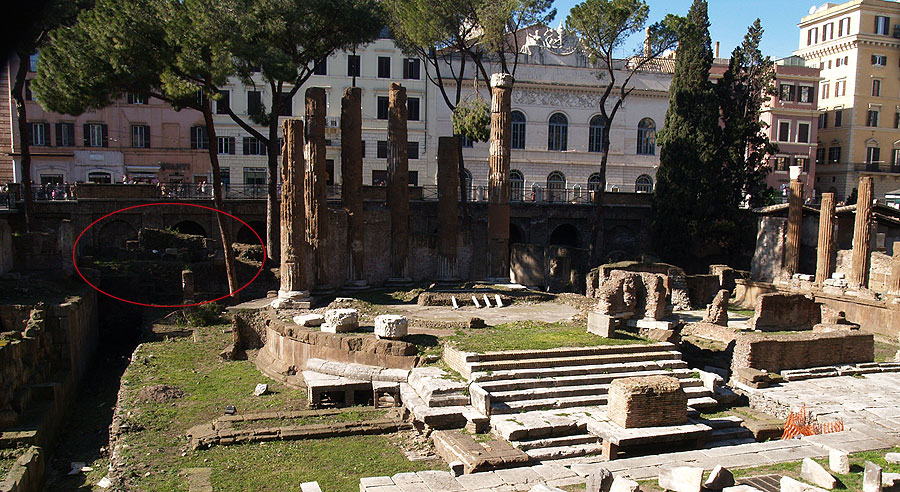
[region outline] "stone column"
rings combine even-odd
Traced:
[[[459,183],[458,160],[459,140],[455,137],[438,137],[438,173],[437,178],[439,200],[438,205],[438,253],[437,280],[441,282],[454,282],[459,281],[457,259],[458,223],[458,203]]]
[[[186,304],[194,302],[195,290],[194,273],[190,270],[183,270],[182,273],[183,301]]]
[[[303,233],[305,220],[304,187],[303,183],[305,166],[303,151],[303,121],[298,119],[290,119],[283,122],[283,131],[284,145],[283,149],[280,228],[281,238],[280,286],[277,299],[271,305],[276,308],[308,308],[310,303],[304,260],[306,243]]]
[[[328,291],[327,285],[326,242],[328,231],[328,216],[325,161],[326,153],[325,136],[326,96],[324,88],[313,87],[306,90],[305,99],[306,143],[304,149],[305,160],[304,195],[306,210],[306,238],[313,255],[311,286],[314,292]]]
[[[391,275],[387,282],[391,285],[405,285],[412,282],[408,276],[409,220],[408,162],[407,100],[406,89],[398,83],[391,83],[389,96],[387,194],[387,205],[390,211],[391,223]]]
[[[348,274],[345,287],[353,289],[367,287],[364,270],[364,225],[362,183],[363,178],[362,171],[361,100],[361,88],[351,87],[344,90],[341,102],[341,148],[342,206],[348,217],[348,235],[347,240],[349,252]]]
[[[496,73],[491,76],[492,93],[491,108],[491,120],[489,157],[488,228],[488,277],[497,282],[509,283],[509,265],[510,181],[511,95],[513,80],[512,74]]]
[[[900,242],[893,242],[893,254],[891,264],[890,278],[888,291],[900,296]]]
[[[859,179],[852,251],[851,270],[848,282],[852,288],[868,288],[868,283],[871,249],[871,241],[872,229],[871,225],[872,209],[873,179],[868,176],[864,176]]]
[[[834,234],[834,222],[835,206],[833,193],[823,193],[822,196],[819,217],[819,229],[817,251],[816,284],[820,286],[832,275],[834,268],[833,258],[835,253]]]
[[[799,252],[801,239],[802,217],[803,193],[803,184],[799,179],[795,179],[790,182],[790,189],[788,219],[783,270],[790,276],[798,272],[799,262]]]

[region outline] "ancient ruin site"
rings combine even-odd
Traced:
[[[255,492],[900,492],[900,189],[898,128],[878,128],[881,89],[897,95],[898,1],[860,0],[814,7],[800,17],[801,48],[776,61],[764,53],[763,26],[780,25],[691,0],[662,18],[659,0],[585,0],[581,3],[411,0],[97,0],[93,2],[58,0],[31,12],[5,70],[0,167],[0,492],[124,491]],[[726,59],[709,32],[727,16],[751,27]],[[879,144],[894,152],[886,169]]]

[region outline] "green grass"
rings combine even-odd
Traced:
[[[727,312],[742,316],[752,317],[755,313],[755,311],[751,309],[747,309],[728,307]]]
[[[4,480],[18,458],[24,454],[26,450],[25,446],[16,448],[8,449],[0,449],[0,483]]]
[[[303,426],[318,424],[329,424],[349,422],[356,422],[381,418],[385,416],[388,410],[376,410],[371,407],[353,407],[339,413],[323,415],[313,415],[304,417],[292,418],[280,418],[263,419],[244,421],[237,421],[233,423],[233,428],[238,429],[252,429],[270,427]]]
[[[874,347],[875,362],[884,362],[893,361],[895,355],[900,348],[898,345],[875,340]]]
[[[480,353],[492,351],[525,350],[543,350],[562,347],[578,347],[608,345],[620,345],[652,342],[626,332],[617,332],[618,338],[609,339],[588,332],[584,323],[550,323],[530,321],[519,321],[481,329],[458,330],[456,334],[445,339],[459,350]]]

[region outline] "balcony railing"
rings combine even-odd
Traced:
[[[883,162],[863,162],[861,163],[855,163],[854,167],[856,171],[860,171],[878,173],[900,173],[900,164]]]

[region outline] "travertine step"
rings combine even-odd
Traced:
[[[491,408],[492,414],[507,414],[538,410],[545,410],[589,406],[605,405],[608,398],[604,395],[586,395],[554,398],[538,399],[492,403]]]
[[[491,426],[494,433],[511,442],[523,442],[585,434],[586,426],[578,424],[571,418],[555,415],[525,413],[520,415],[491,416]]]
[[[598,443],[599,439],[597,436],[587,433],[544,438],[530,440],[516,441],[511,442],[512,445],[527,452],[527,451],[535,449],[553,447],[565,447],[586,444],[591,444]]]
[[[603,354],[623,354],[641,352],[670,351],[676,349],[674,344],[663,342],[662,343],[621,345],[611,345],[587,347],[570,347],[542,350],[520,350],[496,352],[491,352],[480,354],[471,353],[465,355],[465,362],[470,363],[510,360],[571,357],[580,357]]]
[[[674,360],[680,360],[681,354],[677,351],[655,351],[651,352],[597,354],[591,355],[567,357],[546,357],[514,360],[506,360],[471,363],[471,372],[480,372],[521,369],[536,368],[548,368],[616,363],[649,361],[661,359]]]
[[[482,382],[523,379],[540,379],[544,378],[589,375],[610,374],[645,371],[652,371],[671,369],[673,373],[687,369],[687,364],[680,360],[654,360],[619,363],[573,365],[560,367],[547,367],[524,369],[502,370],[487,372],[473,372],[471,380],[475,382]]]
[[[708,396],[693,398],[689,397],[687,403],[688,407],[697,410],[704,410],[714,408],[719,406],[719,402],[713,398]]]
[[[702,385],[702,381],[692,378],[689,371],[666,371],[658,368],[652,369],[624,372],[602,373],[591,373],[572,375],[525,378],[514,378],[499,380],[479,381],[479,386],[493,394],[499,392],[551,386],[570,386],[586,384],[607,384],[618,378],[659,375],[671,375],[680,379],[683,387]]]
[[[432,395],[428,402],[428,406],[433,408],[455,406],[464,406],[470,404],[470,396],[463,394],[446,394],[442,395]]]
[[[431,408],[425,402],[409,384],[400,383],[400,393],[402,404],[410,413],[415,423],[437,429],[446,429],[461,428],[465,426],[467,421],[466,414],[470,412],[477,412],[474,408],[467,406],[451,406]]]
[[[602,445],[598,443],[593,444],[583,444],[568,446],[538,448],[524,451],[532,460],[544,461],[580,457],[580,456],[597,455],[602,454]]]
[[[749,439],[753,440],[753,433],[744,427],[736,426],[738,427],[734,427],[713,429],[711,434],[710,441],[736,440],[737,439]]]

